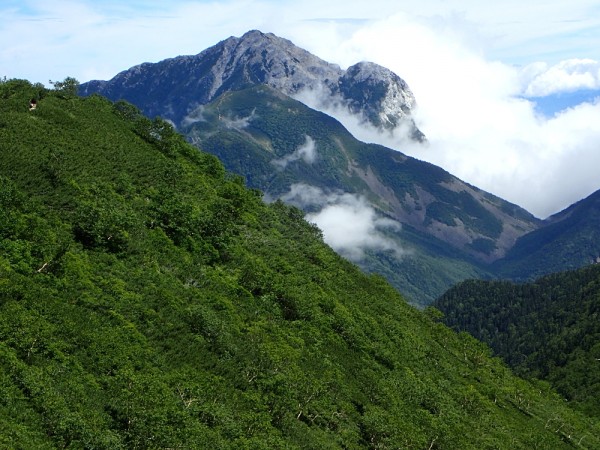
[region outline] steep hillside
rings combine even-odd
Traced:
[[[21,81],[0,82],[0,447],[30,449],[76,448],[103,449],[134,448],[320,448],[441,448],[555,449],[600,447],[598,424],[571,409],[545,385],[534,385],[513,376],[486,348],[465,334],[457,334],[411,307],[380,277],[365,275],[324,245],[317,229],[303,220],[301,212],[280,202],[265,205],[256,191],[247,190],[237,177],[227,176],[217,159],[186,144],[165,121],[144,119],[130,104],[110,102],[99,97],[75,98],[68,92],[49,92]],[[37,109],[28,111],[31,98],[37,99]]]
[[[553,274],[528,284],[516,284],[505,282],[470,281],[462,283],[445,294],[435,304],[445,315],[444,322],[459,331],[466,331],[486,343],[520,373],[549,380],[564,396],[588,413],[600,418],[600,265],[595,265],[575,271]]]
[[[261,86],[225,94],[203,108],[200,114],[182,130],[192,143],[219,157],[230,171],[243,175],[250,186],[264,191],[272,199],[280,198],[307,211],[313,220],[352,197],[361,198],[382,217],[395,221],[396,225],[372,232],[388,243],[379,249],[368,249],[359,261],[368,270],[383,274],[416,304],[428,304],[453,284],[467,278],[490,277],[483,264],[502,257],[519,236],[536,227],[538,221],[524,210],[465,183],[440,168],[384,147],[358,141],[337,121],[265,86]]]
[[[274,35],[252,30],[240,38],[229,38],[195,56],[178,57],[153,64],[142,64],[119,74],[109,81],[94,81],[82,85],[80,92],[86,95],[97,92],[116,100],[123,98],[133,103],[150,117],[157,115],[171,121],[195,145],[218,156],[228,170],[244,177],[249,186],[263,190],[269,199],[281,199],[303,209],[315,223],[334,208],[362,210],[374,217],[375,223],[364,224],[367,230],[325,231],[325,238],[341,254],[360,264],[366,271],[381,273],[415,305],[427,305],[455,283],[468,278],[491,278],[488,264],[503,257],[518,237],[539,227],[539,221],[525,210],[465,183],[439,168],[383,147],[358,142],[334,119],[289,97],[308,90],[325,103],[342,105],[378,127],[397,127],[412,121],[410,116],[415,100],[406,83],[387,69],[371,63],[362,62],[344,71]],[[344,238],[344,245],[335,245],[341,234],[365,236],[354,240]]]
[[[172,121],[178,126],[196,114],[199,108],[226,92],[239,90],[252,86],[265,84],[287,95],[311,93],[319,97],[320,106],[337,106],[363,121],[381,129],[392,129],[402,125],[409,128],[414,139],[423,140],[424,136],[415,125],[410,114],[415,105],[414,96],[405,81],[389,70],[376,64],[368,62],[359,62],[346,70],[325,61],[296,46],[290,41],[268,33],[252,30],[239,38],[231,37],[193,56],[181,56],[156,63],[145,63],[122,72],[109,81],[91,81],[81,86],[81,94],[99,93],[113,100],[125,99],[135,104],[151,117],[159,116]]]
[[[520,238],[508,253],[505,258],[495,264],[494,270],[501,276],[518,280],[530,280],[537,277],[555,272],[575,269],[596,262],[600,262],[600,190],[547,219],[540,228]]]

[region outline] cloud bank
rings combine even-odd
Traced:
[[[391,251],[395,257],[400,258],[407,253],[385,234],[386,230],[399,231],[401,227],[399,223],[391,219],[380,217],[363,197],[347,193],[326,193],[319,188],[300,183],[293,185],[288,193],[281,197],[283,201],[293,204],[301,208],[315,209],[317,211],[307,214],[306,219],[310,222],[314,223],[322,230],[325,242],[341,255],[355,262],[360,262],[364,257],[366,251]]]
[[[380,21],[363,24],[351,33],[346,29],[336,34],[330,29],[327,33],[327,44],[336,50],[338,61],[353,62],[367,58],[391,69],[405,79],[415,94],[418,106],[414,116],[417,124],[427,137],[427,145],[408,145],[401,133],[379,133],[336,109],[324,110],[337,117],[359,140],[379,143],[440,166],[467,182],[524,207],[537,216],[542,218],[559,211],[600,188],[600,181],[596,169],[600,164],[598,145],[600,137],[600,105],[594,102],[577,105],[549,118],[541,116],[526,95],[555,93],[583,87],[593,87],[598,79],[598,63],[591,60],[574,60],[549,66],[540,64],[520,67],[486,59],[477,42],[477,35],[457,34],[455,29],[470,30],[467,25],[456,24],[457,18],[440,19],[438,26],[400,14]],[[321,54],[326,53],[316,44],[312,51]],[[419,43],[411,45],[396,45],[399,42]]]

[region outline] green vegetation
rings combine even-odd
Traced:
[[[498,248],[497,241],[503,230],[503,222],[489,210],[509,212],[530,229],[536,226],[536,219],[521,209],[489,194],[482,202],[460,187],[475,189],[460,182],[445,170],[382,146],[359,142],[336,120],[266,86],[256,86],[240,91],[225,93],[212,103],[204,106],[182,131],[194,144],[219,158],[230,172],[243,176],[249,186],[261,190],[271,199],[287,194],[296,182],[317,187],[325,193],[344,192],[363,196],[383,216],[404,222],[402,229],[387,233],[387,238],[406,251],[401,259],[383,251],[370,251],[359,264],[367,273],[380,273],[415,305],[426,306],[457,282],[474,277],[491,278],[490,271],[482,260],[489,260]],[[310,163],[298,158],[286,165],[285,170],[273,164],[274,160],[288,157],[304,144],[308,135],[315,143],[315,160]],[[431,230],[440,224],[451,227],[449,242],[473,242],[462,247],[442,240],[442,231],[437,239]],[[298,205],[308,212],[313,212],[314,205]]]
[[[506,282],[467,281],[450,290],[436,302],[436,306],[445,314],[444,322],[459,331],[466,331],[491,346],[494,352],[506,360],[519,374],[548,380],[561,394],[586,413],[600,418],[600,265],[594,265],[575,271],[553,274],[528,284],[517,284]]]
[[[130,448],[297,449],[373,448],[464,449],[470,448],[521,449],[600,448],[598,423],[571,409],[547,385],[518,379],[480,343],[437,322],[436,314],[415,311],[380,276],[366,275],[324,245],[318,229],[303,220],[301,211],[278,202],[264,205],[258,192],[246,189],[239,178],[227,175],[217,159],[190,146],[163,121],[145,119],[132,106],[93,96],[81,100],[22,81],[9,80],[0,84],[0,447],[14,449],[107,449]],[[30,99],[37,96],[39,104],[34,112],[28,109]]]
[[[74,77],[68,77],[62,81],[50,81],[50,83],[54,89],[54,93],[60,95],[64,97],[72,97],[77,96],[80,84]]]
[[[467,279],[489,279],[493,276],[482,266],[473,262],[469,256],[449,247],[446,243],[422,232],[416,230],[408,225],[404,225],[400,234],[401,239],[397,240],[402,249],[406,249],[407,253],[399,258],[391,251],[366,251],[364,259],[357,264],[367,273],[376,273],[383,276],[417,307],[424,308],[434,302],[436,298],[459,280]]]

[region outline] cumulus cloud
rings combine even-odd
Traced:
[[[359,262],[365,257],[365,251],[391,251],[395,257],[400,258],[407,253],[385,234],[385,230],[392,230],[396,232],[400,231],[400,224],[393,220],[379,216],[363,197],[347,193],[326,193],[319,188],[304,184],[294,184],[286,195],[281,199],[302,208],[312,208],[316,211],[308,214],[305,219],[316,224],[323,232],[325,242],[341,255],[355,262]]]
[[[527,84],[523,80],[533,81],[551,68],[523,68],[487,59],[480,49],[476,33],[470,37],[470,27],[460,25],[461,17],[440,18],[437,25],[402,14],[358,26],[350,33],[345,25],[337,35],[330,29],[326,31],[328,47],[336,49],[338,63],[369,59],[391,69],[407,81],[417,100],[415,120],[428,139],[427,145],[407,144],[400,133],[379,133],[346,116],[329,110],[360,140],[379,143],[440,166],[467,182],[524,207],[537,216],[542,218],[559,211],[600,188],[600,179],[594,171],[600,162],[597,144],[600,134],[600,105],[592,102],[578,105],[549,118],[543,117],[537,112],[533,102],[523,98]],[[577,73],[572,64],[562,64],[564,73],[569,66],[573,74]],[[312,51],[318,54],[326,53],[316,43]],[[399,46],[398,41],[414,44]],[[456,28],[465,31],[457,35]],[[586,63],[588,69],[596,67]]]
[[[557,64],[550,66],[544,62],[538,62],[527,65],[522,71],[525,84],[524,95],[528,97],[542,97],[557,93],[577,91],[583,89],[600,89],[600,62],[590,59],[570,59],[562,61]]]
[[[281,158],[272,160],[271,163],[277,167],[282,170],[286,168],[288,164],[297,161],[301,160],[308,164],[312,164],[316,160],[317,154],[315,141],[309,136],[305,134],[305,142],[292,153]]]

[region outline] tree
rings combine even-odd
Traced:
[[[72,97],[77,96],[80,84],[79,81],[72,77],[67,77],[62,81],[54,81],[50,80],[49,83],[53,86],[55,91],[62,97]]]

